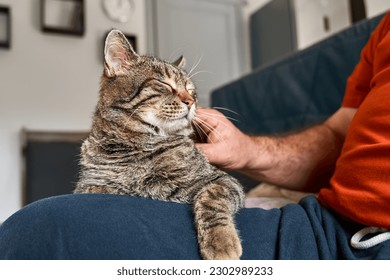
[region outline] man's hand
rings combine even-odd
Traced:
[[[257,180],[300,191],[304,190],[316,192],[321,182],[328,181],[333,172],[334,164],[340,152],[349,125],[356,109],[343,107],[334,114],[322,125],[316,125],[303,131],[283,136],[248,136],[235,127],[225,116],[216,110],[208,109],[198,109],[195,120],[199,130],[207,135],[207,142],[198,144],[197,147],[204,153],[211,163],[221,168],[239,171]]]
[[[239,170],[245,167],[251,149],[253,149],[253,142],[249,136],[244,134],[231,123],[223,114],[216,110],[199,108],[196,112],[196,118],[194,119],[198,133],[207,138],[205,143],[200,143],[196,145],[206,156],[212,164],[224,169],[233,170]]]

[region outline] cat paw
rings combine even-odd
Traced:
[[[234,226],[226,226],[222,227],[220,226],[211,230],[205,239],[206,242],[202,242],[201,247],[201,253],[203,258],[207,260],[239,260],[242,254],[242,250],[241,241]]]

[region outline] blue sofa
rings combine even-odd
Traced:
[[[323,121],[339,108],[343,97],[347,78],[351,73],[359,60],[361,51],[373,31],[383,16],[379,15],[369,20],[365,20],[314,45],[270,65],[256,69],[252,73],[216,90],[212,94],[212,106],[227,108],[240,114],[237,115],[227,111],[222,112],[227,115],[238,120],[236,124],[242,131],[252,134],[267,134],[282,133],[300,128]]]
[[[34,202],[12,215],[0,228],[0,259],[200,259],[190,206],[134,197],[97,194],[82,194],[57,196]],[[212,106],[228,108],[239,113],[237,126],[245,132],[257,134],[279,133],[300,128],[323,120],[340,107],[347,77],[358,61],[360,51],[381,18],[378,17],[362,22],[311,47],[269,66],[260,69],[215,91],[212,96]],[[367,250],[361,251],[350,248],[349,241],[353,233],[363,227],[338,218],[332,212],[320,207],[314,197],[308,197],[299,203],[268,211],[261,209],[242,209],[237,215],[236,220],[243,243],[243,259],[390,259],[390,243],[386,242]]]

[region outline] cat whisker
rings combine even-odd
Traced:
[[[193,125],[201,139],[200,139],[202,143],[204,139],[205,136],[207,140],[208,136],[206,132],[195,122],[193,122]],[[210,140],[212,143],[211,139]]]
[[[215,106],[210,108],[220,110],[222,110],[230,112],[236,115],[240,116],[241,115],[237,112],[227,108]]]
[[[215,73],[210,71],[205,70],[201,70],[199,71],[198,71],[194,73],[191,75],[189,73],[189,78],[191,79],[195,76],[202,73],[206,73],[210,74],[215,75]]]
[[[212,117],[215,116],[219,116],[218,114],[214,114],[202,112],[202,114]],[[235,121],[239,123],[240,121],[234,118],[227,116],[225,116],[226,118],[232,121]],[[214,118],[212,119],[216,119],[218,118]]]
[[[202,127],[195,123],[194,122],[194,126],[197,130],[201,138],[202,143],[203,141],[203,136],[207,137],[206,138],[207,140],[208,138],[213,145],[214,143],[214,142],[208,135]]]
[[[202,53],[198,60],[191,68],[188,74],[188,75],[191,79],[191,74],[196,68],[200,63],[203,58],[203,54]]]
[[[168,61],[172,61],[174,56],[180,56],[177,54],[184,53],[184,51],[183,50],[189,47],[189,45],[191,44],[187,43],[173,51],[170,56],[169,55]]]
[[[194,122],[192,122],[193,127],[195,130],[197,134],[200,138],[201,142],[203,142],[203,138],[205,135],[203,131],[199,129],[198,125]]]
[[[213,136],[216,138],[216,141],[221,143],[225,145],[226,145],[226,142],[220,133],[219,133],[215,130],[211,128],[208,128],[212,130],[209,130],[215,133]],[[215,144],[215,138],[214,140],[210,137],[210,133],[205,135],[207,136],[206,137],[210,143]],[[203,131],[204,131],[200,126],[199,128]],[[203,124],[204,126],[206,125],[204,124]]]
[[[211,131],[209,132],[214,132],[218,133],[212,126],[205,121],[195,116],[194,119],[200,123],[204,126],[209,130]]]
[[[203,80],[201,80],[197,79],[193,79],[191,80],[197,83],[205,82],[206,80],[201,79]]]
[[[146,107],[146,105],[142,105],[140,106],[133,111],[133,113],[128,117],[130,118],[134,115],[136,111],[144,107]]]
[[[221,133],[220,133],[216,130],[210,125],[205,121],[195,116],[194,119],[200,123],[209,130],[214,133],[214,136],[220,141],[225,144],[226,144],[226,142],[223,137]],[[212,139],[209,136],[209,134],[205,133],[205,131],[200,127],[205,134],[206,134],[208,139],[213,143]]]
[[[124,132],[126,130],[129,123],[132,117],[137,111],[143,107],[145,107],[145,105],[142,105],[140,106],[134,110],[131,114],[127,119],[126,124],[125,122],[123,130],[122,132]]]
[[[225,123],[220,121],[218,118],[212,116],[214,115],[211,114],[210,114],[202,112],[202,114],[203,114],[207,115],[210,119],[214,120],[220,124],[225,126],[226,128],[230,129],[230,127],[226,124]],[[206,122],[202,120],[203,122],[201,123],[206,123]],[[238,120],[235,121],[239,122]],[[215,116],[219,116],[217,115],[215,115]],[[196,118],[199,119],[199,117]]]

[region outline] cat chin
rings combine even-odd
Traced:
[[[144,115],[144,121],[148,123],[154,127],[158,128],[158,132],[159,136],[170,136],[175,135],[190,136],[192,133],[191,119],[189,115],[185,116],[181,118],[171,120],[161,119],[157,117],[152,113]]]
[[[172,120],[174,121],[165,122],[163,126],[159,126],[164,132],[165,130],[166,135],[179,135],[188,136],[192,134],[192,129],[190,123],[190,121],[186,118],[180,118],[182,119]]]
[[[195,115],[196,110],[196,106],[194,103],[189,110],[187,117],[186,117],[189,122],[190,123],[191,123],[196,114]]]
[[[143,120],[148,123],[154,127],[158,128],[158,133],[160,136],[179,135],[186,136],[190,136],[193,132],[192,126],[191,124],[193,119],[195,115],[195,106],[191,106],[190,110],[188,110],[187,114],[183,114],[183,116],[176,119],[162,119],[158,117],[151,111],[143,115]]]

